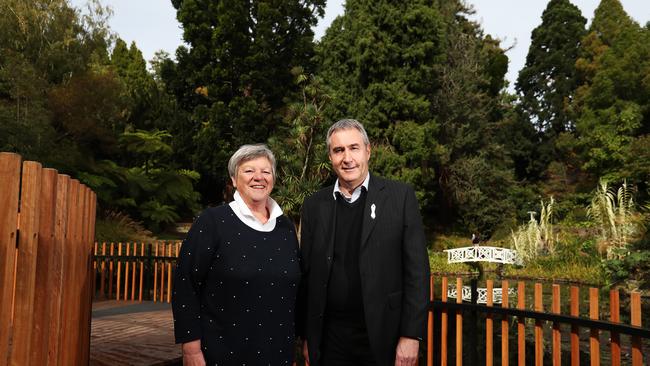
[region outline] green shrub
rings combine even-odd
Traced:
[[[95,240],[100,243],[103,242],[149,242],[156,239],[149,230],[144,229],[141,223],[132,219],[126,214],[116,211],[105,212],[104,215],[96,220],[95,233]]]

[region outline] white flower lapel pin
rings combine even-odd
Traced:
[[[371,208],[370,218],[375,219],[376,215],[375,213],[376,211],[376,205],[373,203],[370,208]]]

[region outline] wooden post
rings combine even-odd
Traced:
[[[553,362],[553,366],[561,366],[561,336],[560,323],[555,322],[553,323],[552,338]],[[561,304],[560,297],[560,286],[556,284],[553,284],[552,289],[552,304],[551,308],[552,312],[559,315],[561,310],[560,305]]]
[[[135,243],[132,243],[133,247],[132,253],[133,253],[134,258],[131,263],[132,268],[131,291],[131,298],[130,296],[131,301],[135,301],[136,278],[136,261],[135,257],[137,256],[137,242],[133,242]]]
[[[125,269],[124,274],[124,289],[123,300],[128,301],[129,299],[128,295],[129,293],[129,285],[130,275],[129,277],[130,263],[128,257],[130,256],[130,251],[131,243],[127,242],[126,244],[125,242],[125,255],[127,258],[125,258],[124,265]]]
[[[103,258],[101,262],[100,273],[100,282],[99,299],[105,299],[105,273],[106,261],[105,257],[106,253],[106,243],[102,242],[101,250],[101,254]]]
[[[630,294],[631,312],[631,325],[639,327],[643,326],[642,325],[641,310],[641,300],[639,292],[633,292]],[[632,337],[632,366],[640,366],[643,364],[642,347],[642,341],[640,337]]]
[[[614,323],[620,323],[620,304],[619,291],[616,289],[612,289],[610,292],[610,321]],[[621,358],[620,337],[619,333],[615,332],[611,332],[611,366],[620,366],[621,362]]]
[[[463,320],[462,313],[459,309],[456,313],[456,366],[462,366],[462,348],[463,336],[462,338]],[[463,301],[462,296],[462,278],[458,277],[457,276],[456,283],[457,292],[456,301],[458,304],[462,304]]]
[[[79,199],[79,194],[80,186],[79,181],[71,178],[69,187],[68,206],[68,216],[65,245],[66,249],[63,274],[63,295],[61,308],[62,312],[61,322],[62,334],[59,351],[59,365],[71,365],[75,363],[75,359],[77,347],[75,340],[76,337],[74,329],[79,324],[77,319],[79,299],[76,284],[78,280],[75,276],[78,264],[76,259],[79,253],[76,246],[79,239],[79,217],[77,211],[80,204]]]
[[[111,242],[110,245],[110,255],[111,259],[109,263],[108,288],[109,286],[108,293],[108,299],[112,299],[113,297],[113,286],[114,264],[114,249],[115,243]]]
[[[145,243],[141,242],[140,261],[140,267],[139,286],[139,290],[138,301],[142,303],[143,291],[143,284],[144,264],[145,247]]]
[[[427,336],[427,366],[433,366],[433,350],[434,346],[433,333],[434,328],[433,309],[431,304],[434,300],[434,278],[432,274],[430,277],[430,305],[428,313]],[[176,257],[178,257],[178,245],[176,245]]]
[[[509,366],[509,324],[507,316],[503,316],[501,323],[502,333],[501,350],[501,354],[502,366]],[[502,280],[502,308],[509,308],[509,284],[507,280]]]
[[[579,327],[572,324],[571,331],[571,366],[580,366],[579,336]],[[576,286],[572,286],[570,289],[570,315],[575,317],[579,317],[579,288]]]
[[[522,317],[518,317],[517,321],[518,333],[518,366],[525,366],[525,319]],[[518,282],[517,299],[517,308],[525,311],[525,284],[522,280]]]
[[[493,366],[493,316],[489,311],[486,316],[486,366]],[[493,306],[493,280],[487,280],[486,283],[487,298],[486,301],[488,308]]]
[[[17,259],[17,267],[15,283],[15,294],[12,344],[9,361],[11,365],[30,365],[30,350],[32,330],[35,326],[33,315],[36,283],[38,240],[41,196],[42,168],[41,164],[31,161],[23,162],[20,204],[20,230]]]
[[[153,244],[155,249],[154,250],[154,260],[153,258],[154,266],[154,275],[153,294],[153,302],[156,302],[157,298],[157,290],[158,270],[158,261],[156,257],[158,256],[158,244],[157,242]]]
[[[172,264],[170,259],[168,259],[167,262],[167,303],[171,303],[172,283],[172,272],[171,268]],[[168,246],[168,256],[172,258],[172,255],[173,243],[169,243]]]
[[[590,333],[590,366],[596,366],[600,365],[599,330],[591,328]],[[599,309],[598,292],[598,288],[590,288],[589,291],[590,318],[595,320],[599,320]]]
[[[447,366],[447,362],[448,354],[447,356],[448,340],[448,311],[446,307],[442,309],[441,316],[441,366]],[[442,277],[441,286],[441,296],[442,302],[447,302],[448,296],[448,278],[446,277]]]
[[[62,331],[63,301],[66,291],[63,280],[66,264],[68,252],[66,241],[68,224],[69,196],[70,177],[66,175],[58,175],[57,182],[56,197],[55,220],[53,249],[52,254],[53,265],[51,273],[52,278],[50,282],[52,285],[48,292],[49,299],[48,306],[50,314],[50,320],[48,328],[48,354],[47,365],[60,365],[60,354],[62,347],[63,329]]]
[[[0,366],[6,366],[8,361],[7,356],[9,352],[9,341],[12,319],[12,308],[15,273],[16,242],[17,238],[19,194],[20,187],[21,159],[19,155],[11,153],[0,153],[0,200],[0,237]]]
[[[41,206],[39,222],[39,233],[36,270],[36,283],[33,312],[35,326],[34,326],[30,349],[31,350],[30,365],[47,365],[49,332],[50,317],[54,315],[51,311],[49,305],[54,288],[54,275],[56,258],[54,255],[55,225],[57,182],[57,170],[45,168],[42,172],[41,197]]]
[[[544,354],[543,349],[543,337],[542,320],[535,320],[535,362],[536,366],[543,366],[543,358]],[[543,312],[542,292],[543,288],[541,283],[535,283],[534,292],[534,303],[535,311],[539,312]]]
[[[121,261],[122,251],[122,244],[120,241],[118,244],[118,251],[117,266],[116,270],[117,272],[116,293],[116,300],[120,301],[121,285],[121,265],[122,259]]]

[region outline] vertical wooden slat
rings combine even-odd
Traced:
[[[114,249],[115,243],[111,242],[110,245],[110,255],[111,259],[109,263],[108,285],[109,289],[108,290],[108,299],[112,299],[113,297],[113,289],[114,267]]]
[[[79,192],[80,186],[79,181],[71,178],[69,187],[68,206],[68,216],[65,245],[66,249],[66,258],[64,262],[63,277],[63,283],[64,289],[61,309],[62,313],[61,321],[62,335],[59,359],[60,365],[71,365],[75,363],[77,345],[74,344],[76,335],[74,330],[78,323],[77,317],[78,311],[78,295],[76,285],[78,280],[75,276],[78,264],[76,259],[78,255],[78,249],[76,244],[79,239],[79,218],[77,211],[80,204],[79,199]]]
[[[117,274],[116,283],[116,300],[120,301],[121,287],[121,266],[122,258],[121,260],[122,252],[122,242],[118,242],[117,265],[116,270]]]
[[[93,243],[87,239],[89,228],[88,218],[89,214],[90,189],[81,183],[80,188],[80,204],[78,208],[79,220],[80,224],[79,231],[79,239],[77,246],[79,255],[77,259],[78,263],[77,272],[76,271],[78,286],[77,290],[78,292],[78,323],[76,329],[75,344],[77,345],[76,352],[75,364],[83,365],[88,363],[84,361],[87,349],[85,335],[85,330],[88,324],[86,317],[87,310],[91,303],[91,299],[87,299],[88,293],[88,284],[90,280],[90,274],[92,270],[92,253]]]
[[[29,365],[32,330],[34,326],[33,315],[36,281],[39,222],[40,216],[40,206],[42,175],[42,165],[32,161],[25,161],[23,165],[21,186],[20,209],[20,233],[18,242],[17,269],[16,273],[12,346],[10,352],[10,365]]]
[[[600,353],[599,330],[591,328],[590,333],[590,366],[596,366],[600,365]],[[599,315],[599,309],[598,288],[589,288],[589,298],[590,318],[598,321]]]
[[[30,355],[30,365],[46,365],[48,355],[49,327],[51,311],[47,305],[51,300],[51,291],[54,286],[53,282],[54,262],[54,239],[56,212],[57,171],[53,169],[43,169],[42,173],[41,196],[41,206],[39,222],[39,239],[37,255],[36,276],[37,277],[34,300],[34,332],[31,338]]]
[[[502,366],[509,366],[509,324],[507,316],[504,316],[501,322],[502,333],[501,352],[501,361]],[[509,308],[509,284],[507,280],[502,280],[502,308]]]
[[[575,325],[572,325],[571,330],[570,343],[571,341],[571,366],[580,366],[579,336],[579,327]],[[579,288],[576,286],[572,286],[570,289],[570,315],[575,317],[579,317]]]
[[[172,275],[172,269],[171,271],[172,262],[170,258],[167,262],[167,303],[171,303]],[[173,256],[172,252],[174,244],[170,242],[168,245],[168,256],[171,257]]]
[[[132,245],[133,245],[133,249],[132,251],[134,259],[133,258],[131,264],[132,268],[131,289],[131,298],[130,296],[131,302],[135,300],[136,278],[136,266],[137,248],[137,242],[133,242]]]
[[[154,259],[153,258],[154,266],[154,274],[153,293],[153,302],[157,302],[157,292],[158,272],[158,258],[157,260],[158,252],[158,243],[156,242],[152,244],[154,247],[154,251],[153,255]]]
[[[130,255],[130,251],[131,243],[127,242],[126,244],[125,242],[125,254],[127,258],[125,258],[124,263],[124,289],[123,300],[127,301],[129,298],[128,299],[129,287],[129,282],[130,278],[129,274],[130,266],[130,262],[128,258]]]
[[[620,302],[619,291],[616,289],[612,289],[610,292],[610,321],[614,323],[620,323]],[[620,337],[619,333],[615,332],[611,332],[611,366],[621,366],[621,358]]]
[[[630,295],[631,319],[631,325],[635,326],[640,327],[642,326],[641,307],[641,298],[639,292],[632,292]],[[643,365],[642,346],[642,341],[640,337],[636,336],[632,338],[632,366],[639,366]]]
[[[542,320],[535,320],[535,327],[534,331],[535,335],[535,366],[543,366],[543,337]],[[534,305],[535,311],[539,312],[543,312],[542,292],[543,288],[541,283],[535,283],[534,290]]]
[[[85,365],[89,364],[90,356],[90,338],[92,305],[92,300],[95,287],[95,272],[92,266],[93,258],[92,247],[95,242],[94,235],[94,225],[95,227],[94,213],[96,209],[95,204],[95,195],[90,188],[85,187],[85,209],[83,213],[84,217],[84,228],[82,240],[86,264],[84,276],[85,280],[84,283],[82,299],[82,318],[80,330],[80,344],[81,348],[80,359],[80,364]]]
[[[486,366],[493,366],[493,318],[492,313],[488,312],[486,316]],[[486,283],[487,298],[486,301],[488,308],[493,306],[493,280],[487,280]]]
[[[552,338],[552,356],[553,366],[557,366],[561,365],[561,338],[560,323],[555,322],[553,323]],[[551,311],[556,314],[560,314],[560,306],[561,302],[560,297],[560,286],[556,284],[553,284],[552,289],[552,302]]]
[[[66,242],[68,223],[69,195],[70,177],[66,175],[58,175],[57,180],[55,214],[54,237],[52,255],[52,267],[50,273],[51,277],[48,281],[51,285],[48,292],[49,300],[47,305],[50,316],[48,331],[48,337],[47,350],[48,354],[47,365],[63,365],[59,362],[61,357],[63,332],[62,328],[63,304],[63,299],[65,296],[65,288],[63,280],[64,276],[64,269],[66,265],[68,250]]]
[[[517,321],[518,333],[518,366],[525,366],[525,319],[522,317],[518,317]],[[518,282],[517,299],[517,308],[525,311],[525,284],[522,280]]]
[[[463,339],[462,334],[463,324],[463,320],[462,313],[459,309],[456,313],[456,366],[462,366],[463,360],[462,361],[463,343],[462,345]],[[457,303],[462,303],[462,278],[458,277],[456,280],[457,295],[456,300]]]
[[[164,297],[165,279],[166,267],[164,258],[166,253],[165,246],[165,242],[161,242],[161,257],[164,257],[161,260],[160,266],[161,270],[160,279],[160,288],[159,297],[161,302],[165,301]]]
[[[447,362],[448,354],[447,356],[448,340],[448,310],[444,307],[441,312],[441,366],[447,366]],[[446,277],[442,277],[441,286],[441,298],[442,302],[447,302],[448,296],[448,278]]]
[[[14,288],[16,247],[18,218],[19,192],[21,171],[21,156],[11,153],[0,153],[0,199],[0,243],[0,366],[6,366],[8,361],[10,331],[11,332],[13,292]]]
[[[139,286],[139,290],[138,301],[142,303],[143,289],[143,285],[144,263],[145,247],[145,243],[143,242],[141,243],[140,258],[140,269]]]
[[[428,312],[427,329],[427,366],[433,366],[433,313],[431,305]],[[430,305],[433,301],[434,297],[434,278],[432,274],[430,277]],[[176,245],[176,252],[178,248]]]
[[[85,352],[85,347],[83,334],[86,324],[85,318],[86,304],[90,305],[90,301],[85,298],[85,290],[87,286],[91,254],[91,246],[84,240],[84,236],[87,231],[87,209],[89,198],[89,189],[84,185],[79,183],[78,202],[74,212],[76,223],[73,245],[75,251],[73,276],[74,279],[72,284],[75,295],[73,305],[74,310],[73,317],[73,325],[70,327],[72,348],[69,350],[74,365],[82,365],[82,359]]]
[[[106,242],[102,242],[101,249],[101,254],[103,258],[101,262],[100,271],[100,282],[99,299],[105,299],[105,285],[106,279],[105,281],[106,261]]]

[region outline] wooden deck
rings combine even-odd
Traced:
[[[103,301],[93,303],[90,354],[90,366],[97,366],[131,365],[144,366],[181,365],[181,360],[180,346],[174,344],[173,331],[173,322],[170,304],[146,301],[141,303],[128,301]]]

